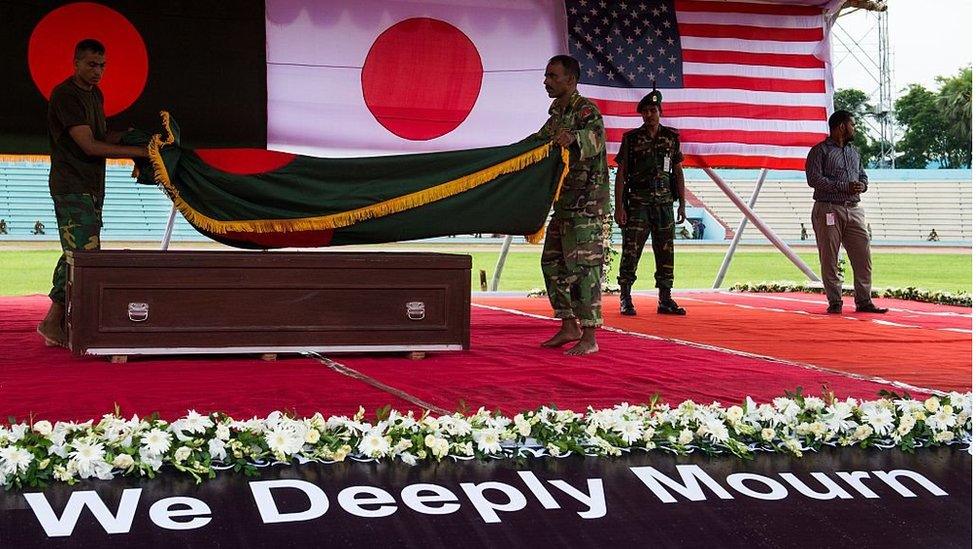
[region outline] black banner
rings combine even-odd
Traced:
[[[0,107],[0,153],[49,153],[46,119],[47,98],[54,81],[60,82],[72,74],[72,51],[79,39],[89,37],[100,40],[106,47],[107,70],[100,86],[105,94],[109,128],[122,130],[130,126],[147,129],[159,127],[159,110],[169,110],[185,129],[189,147],[266,147],[266,78],[264,1],[258,0],[116,0],[100,3],[60,1],[0,0],[0,49],[0,72],[4,77],[4,92]]]
[[[442,463],[410,467],[403,464],[349,463],[270,467],[252,479],[229,472],[201,485],[170,472],[154,480],[85,481],[75,486],[57,485],[41,492],[0,493],[0,547],[198,546],[257,547],[321,546],[363,547],[552,546],[591,547],[660,545],[670,547],[971,547],[971,455],[958,447],[912,453],[843,449],[796,457],[761,454],[753,462],[736,458],[682,457],[639,453],[615,459],[579,458],[528,460],[520,465],[510,461]]]

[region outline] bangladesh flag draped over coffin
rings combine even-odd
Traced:
[[[469,233],[521,234],[537,242],[552,203],[568,170],[568,152],[542,139],[530,138],[511,145],[461,151],[368,158],[318,158],[257,150],[209,151],[196,151],[182,147],[177,123],[163,112],[163,132],[152,136],[136,130],[127,134],[123,142],[149,146],[150,159],[137,162],[140,183],[160,183],[179,210],[197,230],[215,240],[240,248],[277,248],[390,242]]]

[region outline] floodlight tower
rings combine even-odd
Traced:
[[[892,92],[888,27],[888,12],[885,10],[876,12],[878,30],[879,88],[879,100],[876,113],[880,126],[881,133],[879,156],[879,168],[895,168],[893,105]]]
[[[867,105],[866,111],[861,113],[861,118],[869,132],[871,138],[877,143],[878,149],[877,163],[879,168],[895,168],[895,126],[893,108],[891,68],[891,54],[889,42],[887,4],[885,0],[847,0],[837,12],[834,17],[832,37],[836,48],[841,55],[834,62],[838,64],[850,60],[858,64],[877,85],[869,92],[873,105]],[[856,12],[870,12],[871,28],[865,32],[862,28],[859,35],[847,28],[841,18]],[[871,48],[868,43],[872,34],[877,36],[877,48]]]

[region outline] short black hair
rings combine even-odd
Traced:
[[[842,110],[835,111],[829,118],[828,125],[831,132],[837,127],[847,123],[847,122],[854,120],[854,115],[850,111]]]
[[[87,38],[78,42],[74,51],[74,58],[77,60],[83,57],[84,52],[88,52],[105,55],[105,48],[103,44],[95,39]]]
[[[556,63],[560,64],[566,70],[575,77],[578,82],[580,78],[580,65],[578,60],[569,55],[561,54],[553,57],[548,61],[547,66]]]

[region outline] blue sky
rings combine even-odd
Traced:
[[[889,45],[892,53],[892,94],[896,99],[908,84],[919,83],[934,90],[936,86],[935,77],[954,74],[960,67],[972,63],[973,0],[888,0]],[[837,89],[855,87],[870,93],[877,89],[877,82],[837,40],[844,35],[835,27],[833,52],[835,85]],[[859,11],[840,18],[839,25],[850,37],[844,37],[848,43],[853,38],[861,47],[870,52],[876,51],[878,43],[876,28],[876,14]]]

